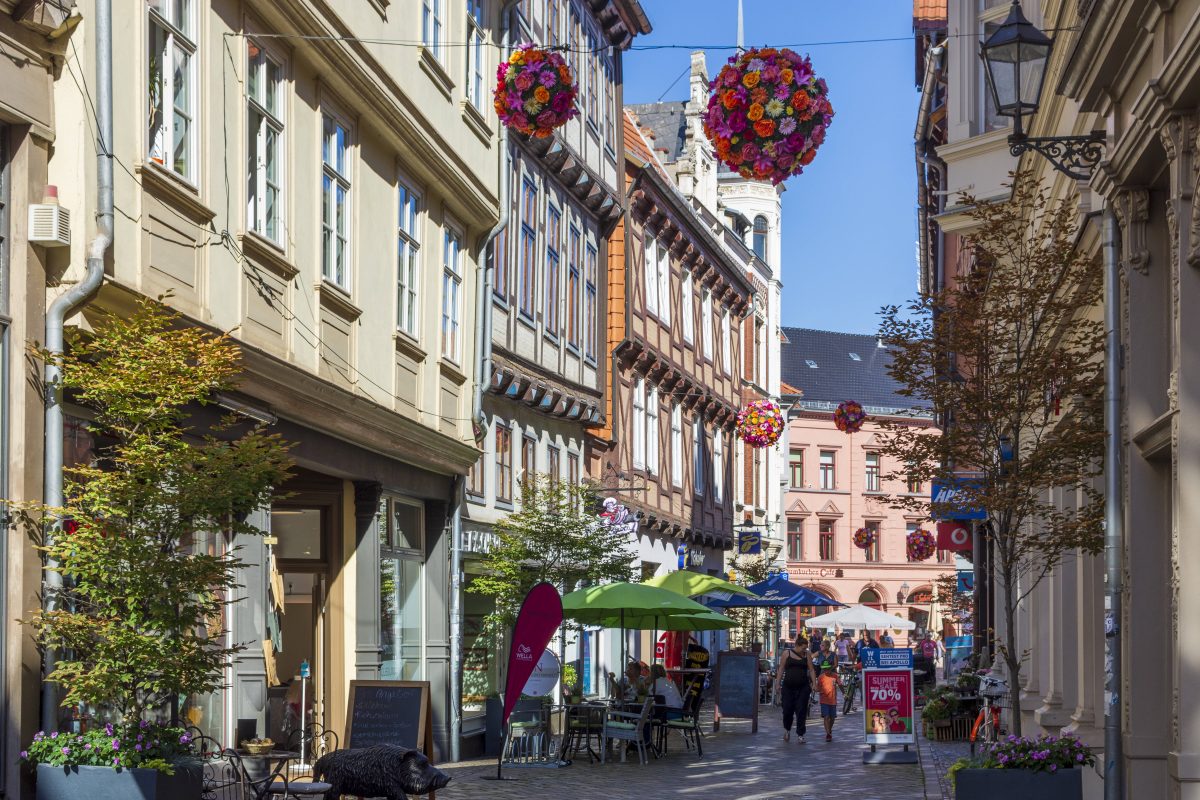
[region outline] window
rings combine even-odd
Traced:
[[[383,499],[380,504],[379,516],[380,544],[380,644],[381,654],[380,677],[387,680],[420,680],[423,676],[424,605],[423,600],[423,506],[394,499]]]
[[[268,55],[254,40],[247,40],[248,157],[247,174],[247,228],[279,245],[284,241],[282,228],[284,196],[282,189],[284,156],[283,149],[284,88],[282,66]]]
[[[578,228],[571,226],[569,232],[568,273],[566,325],[568,343],[573,346],[578,346],[580,342],[580,323],[579,304],[581,256],[581,235]]]
[[[681,309],[683,331],[682,331],[684,342],[688,344],[694,344],[694,277],[690,271],[685,271],[682,278]]]
[[[616,123],[617,117],[614,96],[614,70],[610,59],[606,56],[604,60],[603,78],[604,82],[605,106],[605,146],[612,151],[616,150]]]
[[[510,226],[505,226],[494,239],[492,243],[492,252],[494,276],[493,283],[493,291],[496,297],[503,301],[508,300],[510,275],[509,267],[508,232]],[[519,166],[509,177],[511,191],[514,175],[519,175]]]
[[[348,240],[350,220],[349,139],[348,128],[327,113],[323,118],[322,175],[322,277],[345,291],[350,291]]]
[[[823,451],[820,451],[820,488],[824,490],[831,490],[836,489],[835,460],[836,455],[834,451]]]
[[[633,402],[633,423],[632,454],[634,468],[643,468],[646,464],[645,419],[645,388],[643,379],[637,378],[634,383]]]
[[[659,441],[660,422],[659,405],[659,395],[657,387],[650,387],[648,394],[646,409],[646,462],[647,470],[653,475],[657,475],[659,470],[659,456],[660,452]]]
[[[703,357],[712,359],[712,351],[713,321],[711,294],[708,289],[702,289],[702,296],[701,332],[702,340],[702,353]]]
[[[875,452],[867,452],[865,459],[865,491],[870,492],[879,492],[881,489],[881,477],[880,454]]]
[[[467,494],[476,497],[481,497],[485,494],[484,477],[484,471],[486,467],[487,454],[484,452],[471,467],[468,474]]]
[[[980,134],[1009,127],[1008,117],[998,115],[991,92],[987,85],[984,66],[981,61],[976,61],[974,67],[977,71],[977,90],[979,97],[978,122],[973,134]],[[996,2],[992,0],[985,0],[978,17],[980,26],[981,41],[986,41],[1000,26],[1006,18],[1009,4]]]
[[[585,353],[588,360],[595,360],[597,351],[596,341],[597,335],[597,263],[598,257],[597,250],[589,244],[586,252],[587,258],[585,276]]]
[[[644,267],[646,299],[645,303],[647,312],[658,315],[659,309],[659,284],[657,276],[656,241],[651,232],[647,229],[644,234],[645,238],[645,246]]]
[[[835,543],[834,522],[831,520],[821,520],[819,524],[819,559],[823,561],[834,561],[836,554]]]
[[[422,42],[429,50],[431,55],[439,61],[443,61],[443,12],[442,5],[444,0],[422,0]]]
[[[443,291],[442,304],[441,355],[458,364],[461,359],[460,325],[461,319],[461,289],[463,277],[461,235],[447,226],[444,235],[443,260]]]
[[[915,466],[911,464],[909,466],[909,472],[906,481],[906,489],[908,493],[915,494],[922,494],[922,482],[919,476],[913,474]]]
[[[590,126],[596,128],[599,121],[597,99],[599,76],[599,65],[600,57],[598,52],[599,48],[593,38],[589,36],[589,52],[583,55],[587,62],[588,73],[587,88],[587,119]]]
[[[556,445],[547,445],[547,452],[548,457],[547,466],[547,472],[552,482],[557,483],[561,478],[561,451]]]
[[[881,533],[880,521],[869,521],[865,523],[865,527],[874,532],[875,536],[871,545],[864,550],[865,561],[870,562],[879,562],[881,559],[882,540]]]
[[[751,474],[752,492],[751,496],[755,505],[761,508],[765,508],[765,480],[763,474],[763,468],[765,465],[761,448],[754,448],[752,458],[752,469]]]
[[[732,361],[733,357],[731,336],[730,313],[726,308],[722,313],[721,321],[722,331],[722,367],[724,372],[729,373],[732,367]]]
[[[671,292],[669,248],[659,245],[658,252],[657,279],[658,283],[659,317],[662,322],[669,326],[671,322]]]
[[[420,248],[419,223],[419,197],[401,182],[398,189],[399,203],[397,280],[397,329],[415,338],[419,337],[418,328],[419,312],[418,295],[420,274],[419,255]]]
[[[693,419],[692,428],[693,470],[693,488],[696,494],[700,495],[704,494],[704,472],[705,458],[702,431],[702,426],[700,418]]]
[[[549,205],[546,223],[546,257],[544,307],[544,324],[546,332],[556,337],[559,332],[559,279],[560,257],[561,211]]]
[[[150,160],[169,169],[189,181],[196,181],[194,164],[197,80],[195,23],[192,0],[147,0],[149,29],[147,61],[148,71],[148,134],[147,149]]]
[[[717,427],[713,435],[713,475],[714,497],[717,503],[722,502],[725,477],[723,443],[723,432]]]
[[[497,423],[495,433],[495,488],[497,501],[511,504],[513,497],[511,430],[507,426],[501,423]]]
[[[568,481],[573,485],[578,485],[580,481],[580,455],[575,452],[569,452],[567,461],[568,465]]]
[[[547,38],[552,46],[557,46],[560,42],[561,37],[560,12],[560,6],[561,0],[547,0],[547,17],[546,24]]]
[[[767,243],[768,223],[765,216],[760,215],[755,217],[753,224],[752,242],[754,255],[765,263],[767,260]]]
[[[522,482],[532,481],[537,472],[536,453],[537,443],[537,439],[530,435],[526,435],[522,437],[521,460],[521,478]]]
[[[803,547],[803,519],[787,519],[787,558],[791,561],[802,561],[804,558]]]
[[[754,319],[754,340],[753,345],[754,349],[753,356],[754,378],[755,383],[761,386],[766,385],[765,346],[764,345],[764,324],[760,319]]]
[[[484,57],[485,53],[483,31],[486,26],[481,0],[467,0],[466,83],[467,99],[476,110],[482,111],[484,98],[484,76],[485,70]]]
[[[532,321],[534,311],[536,263],[536,232],[537,190],[532,181],[525,179],[523,185],[521,212],[521,240],[519,285],[518,290],[520,312]]]
[[[682,487],[683,478],[682,469],[682,405],[676,402],[672,407],[670,416],[671,456],[670,470],[673,487]]]
[[[789,456],[790,484],[790,488],[803,488],[803,469],[804,463],[803,450],[791,450]]]

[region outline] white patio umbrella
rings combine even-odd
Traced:
[[[856,629],[891,629],[910,630],[916,627],[915,622],[863,605],[853,605],[829,613],[805,619],[806,628],[827,628],[836,627]]]

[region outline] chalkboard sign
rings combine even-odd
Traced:
[[[350,684],[349,709],[347,720],[346,745],[348,749],[358,749],[380,744],[390,744],[421,751],[432,759],[432,729],[430,713],[430,682],[400,681],[366,681],[352,680]]]
[[[753,653],[726,651],[718,652],[716,679],[716,699],[714,713],[714,731],[718,730],[721,718],[746,718],[752,720],[752,731],[757,732],[759,700],[759,656]]]

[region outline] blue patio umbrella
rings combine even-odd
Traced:
[[[714,599],[708,603],[711,607],[720,608],[765,608],[807,606],[839,606],[844,605],[813,590],[794,584],[781,575],[775,575],[762,582],[746,587],[755,594],[751,596],[732,595],[727,599]]]

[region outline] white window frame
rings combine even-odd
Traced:
[[[286,172],[285,121],[286,115],[286,63],[252,37],[247,40],[247,141],[254,140],[254,148],[247,158],[247,229],[282,247],[286,240],[285,224]],[[266,155],[274,152],[274,176]],[[257,48],[257,56],[250,56],[250,47]],[[270,193],[274,193],[273,203],[267,202]],[[274,149],[268,146],[273,139]]]
[[[663,323],[669,326],[671,322],[670,260],[669,248],[659,245],[658,250],[658,264],[657,268],[659,311],[658,316]]]
[[[640,377],[635,380],[633,388],[632,451],[633,466],[639,469],[644,468],[646,463],[645,423],[646,414],[645,403],[645,387],[644,380]]]
[[[148,72],[146,86],[150,88],[147,98],[147,122],[151,119],[157,106],[161,106],[161,118],[157,127],[147,126],[146,154],[149,160],[178,175],[193,184],[197,184],[198,70],[198,28],[194,0],[178,0],[173,3],[162,3],[162,9],[147,7],[147,56],[152,45],[159,61],[158,80],[153,79],[148,58],[146,64]],[[186,108],[178,108],[174,102],[177,92],[174,63],[178,54],[186,58]],[[181,121],[188,127],[183,140],[186,151],[183,169],[179,169],[175,158],[174,133]],[[183,9],[179,19],[173,19],[169,13],[176,4]],[[155,31],[161,31],[162,38],[161,47],[156,43]],[[155,92],[159,94],[155,104]]]
[[[645,304],[647,312],[657,315],[659,312],[657,266],[656,250],[657,240],[647,228],[644,234],[644,282],[646,294]]]
[[[677,402],[671,408],[670,424],[671,428],[670,434],[671,438],[671,459],[670,468],[672,485],[677,488],[681,488],[683,480],[682,469],[682,405]]]
[[[443,13],[445,0],[422,0],[422,23],[421,28],[422,42],[434,58],[439,62],[443,62],[444,38],[445,30]]]
[[[442,263],[443,268],[442,289],[441,355],[456,365],[462,362],[462,340],[461,331],[463,267],[463,234],[459,229],[447,220],[443,230],[443,240]]]
[[[722,429],[716,426],[713,433],[713,486],[715,503],[723,503],[724,475],[724,438]]]
[[[692,426],[693,468],[693,490],[698,495],[703,495],[705,487],[704,473],[705,469],[703,427],[700,419],[697,417],[693,419]]]
[[[722,338],[722,365],[723,371],[727,374],[731,373],[733,359],[731,334],[730,313],[728,308],[723,310],[721,318]]]
[[[684,342],[689,345],[694,344],[695,333],[694,328],[694,309],[693,305],[694,277],[691,271],[684,270],[682,284],[681,301],[682,331]]]
[[[352,163],[353,159],[352,128],[339,116],[326,109],[322,114],[321,177],[321,267],[323,279],[349,293],[352,289],[351,270],[352,182]],[[336,154],[339,128],[344,136],[340,166]],[[343,194],[345,202],[340,217],[336,212],[339,188]],[[325,181],[330,183],[332,190],[325,198]],[[342,274],[336,273],[340,255]]]
[[[702,354],[704,358],[712,359],[713,335],[713,321],[711,292],[705,287],[702,291],[701,335],[702,341]]]
[[[484,111],[484,99],[486,92],[486,83],[484,77],[486,72],[485,57],[486,52],[484,31],[486,27],[486,19],[483,0],[467,0],[466,19],[466,71],[465,75],[466,95],[469,103],[478,111]]]
[[[424,218],[420,192],[413,189],[409,183],[402,180],[397,182],[398,210],[397,239],[397,297],[396,330],[420,340],[420,320],[421,240],[421,232]]]
[[[647,471],[654,475],[658,474],[660,465],[659,460],[660,449],[659,445],[660,419],[659,392],[657,387],[651,386],[647,393],[646,416],[646,465]]]

